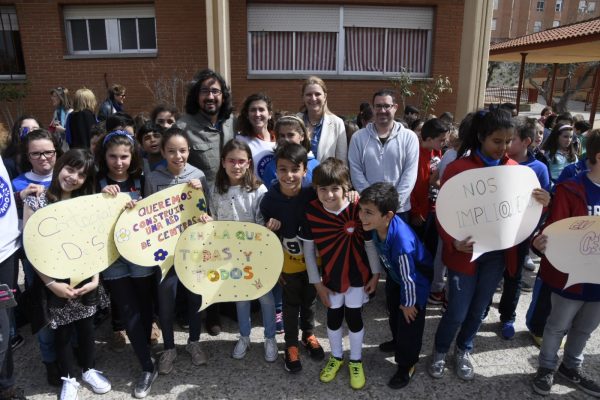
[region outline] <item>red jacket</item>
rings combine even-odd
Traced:
[[[476,262],[470,262],[472,254],[463,252],[456,250],[453,244],[455,239],[444,230],[438,220],[438,231],[443,242],[442,259],[445,265],[453,271],[469,275],[474,275],[476,271],[477,266]],[[452,177],[464,171],[472,169],[485,167],[485,163],[475,154],[458,159],[450,163],[444,172],[441,183],[441,186]],[[506,267],[510,275],[513,277],[517,269],[517,245],[505,250]],[[518,163],[505,155],[501,160],[500,165],[518,165]],[[474,238],[475,242],[478,239]]]
[[[411,193],[411,209],[410,211],[411,215],[419,215],[425,220],[429,212],[434,210],[434,206],[429,198],[429,192],[431,172],[430,165],[433,158],[438,156],[440,160],[443,154],[438,150],[431,150],[421,147],[419,148],[419,157],[416,182],[412,192]]]
[[[540,232],[547,226],[555,222],[569,217],[584,216],[588,215],[588,205],[586,191],[582,180],[586,172],[583,172],[575,177],[557,185],[548,217],[543,227]],[[596,284],[577,284],[564,289],[568,279],[568,275],[556,269],[543,254],[540,264],[540,276],[543,281],[555,291],[559,292],[561,296],[577,300],[590,301],[600,301],[600,285]]]

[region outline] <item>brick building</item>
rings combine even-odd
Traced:
[[[491,25],[491,42],[495,43],[560,26],[594,18],[600,16],[600,2],[596,0],[517,0],[493,0],[493,13]]]
[[[93,89],[100,103],[105,97],[107,84],[119,83],[128,88],[125,109],[133,115],[151,109],[161,97],[181,107],[185,84],[197,70],[210,66],[221,70],[210,54],[225,54],[228,69],[221,72],[229,78],[236,107],[248,94],[263,90],[272,97],[276,109],[295,111],[301,106],[300,88],[303,78],[312,74],[322,76],[329,88],[329,106],[336,114],[349,115],[357,113],[359,102],[368,101],[376,89],[390,86],[388,79],[402,67],[407,67],[416,80],[439,75],[449,76],[455,90],[452,94],[443,94],[435,111],[456,111],[464,16],[467,0],[386,0],[306,1],[284,0],[274,2],[251,0],[157,0],[153,2],[93,0],[0,0],[0,29],[3,35],[0,44],[0,84],[27,81],[28,90],[23,108],[45,123],[50,121],[52,110],[48,91],[55,86],[67,87],[72,92],[83,86]],[[211,4],[226,5],[226,12],[212,12]]]

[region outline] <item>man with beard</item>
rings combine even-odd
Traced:
[[[185,114],[175,123],[188,135],[190,146],[188,163],[204,172],[209,187],[204,189],[205,193],[213,187],[217,171],[220,164],[221,152],[224,144],[234,137],[234,130],[235,122],[232,113],[232,103],[230,89],[221,75],[210,69],[200,70],[194,77],[192,84],[187,93],[185,108]],[[206,328],[208,333],[214,336],[219,334],[221,330],[218,304],[207,307],[206,320]],[[178,302],[177,309],[185,311],[185,307]],[[181,285],[178,289],[184,289]]]
[[[177,125],[187,133],[190,143],[190,153],[188,162],[205,173],[209,186],[213,186],[220,161],[221,149],[226,142],[234,137],[234,119],[232,115],[232,103],[230,89],[221,75],[211,69],[204,69],[195,75],[192,86],[188,90],[185,107],[185,114],[177,121]]]

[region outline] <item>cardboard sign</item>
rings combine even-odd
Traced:
[[[472,261],[485,252],[509,248],[525,240],[535,229],[539,221],[543,207],[531,195],[534,188],[539,188],[540,184],[533,170],[524,166],[498,166],[467,170],[446,181],[440,190],[436,205],[437,218],[445,231],[457,240],[463,240],[470,236],[474,242]]]
[[[36,211],[28,220],[24,230],[24,246],[28,259],[37,270],[50,277],[58,279],[70,279],[72,286],[104,270],[118,258],[119,254],[112,239],[114,226],[130,197],[126,194],[120,193],[116,196],[98,194],[78,197],[74,199],[62,201],[49,205]]]
[[[114,233],[114,240],[120,254],[129,261],[137,265],[151,267],[159,265],[164,277],[173,264],[173,257],[176,244],[182,233],[190,226],[199,222],[199,217],[207,211],[207,204],[202,190],[196,190],[186,183],[167,188],[139,201],[134,208],[125,210],[117,222]]]
[[[202,303],[201,310],[213,303],[257,299],[272,289],[279,278],[283,265],[283,251],[279,240],[275,234],[261,225],[245,222],[215,221],[210,223],[193,225],[180,236],[175,253],[175,269],[180,280],[190,291],[202,295]]]
[[[544,233],[548,238],[545,254],[552,265],[560,271],[569,275],[565,288],[580,283],[600,284],[600,216],[588,216],[584,217],[572,217],[555,222],[544,229]]]

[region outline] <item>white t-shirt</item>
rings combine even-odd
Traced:
[[[20,246],[19,235],[20,235],[18,218],[15,200],[9,175],[0,156],[0,245],[0,262],[4,261],[14,253]],[[1,282],[6,283],[13,285],[9,282]]]
[[[261,177],[265,167],[274,156],[275,142],[266,141],[255,137],[252,137],[239,135],[235,138],[246,143],[247,143],[251,149],[254,168],[254,172],[257,177]]]

